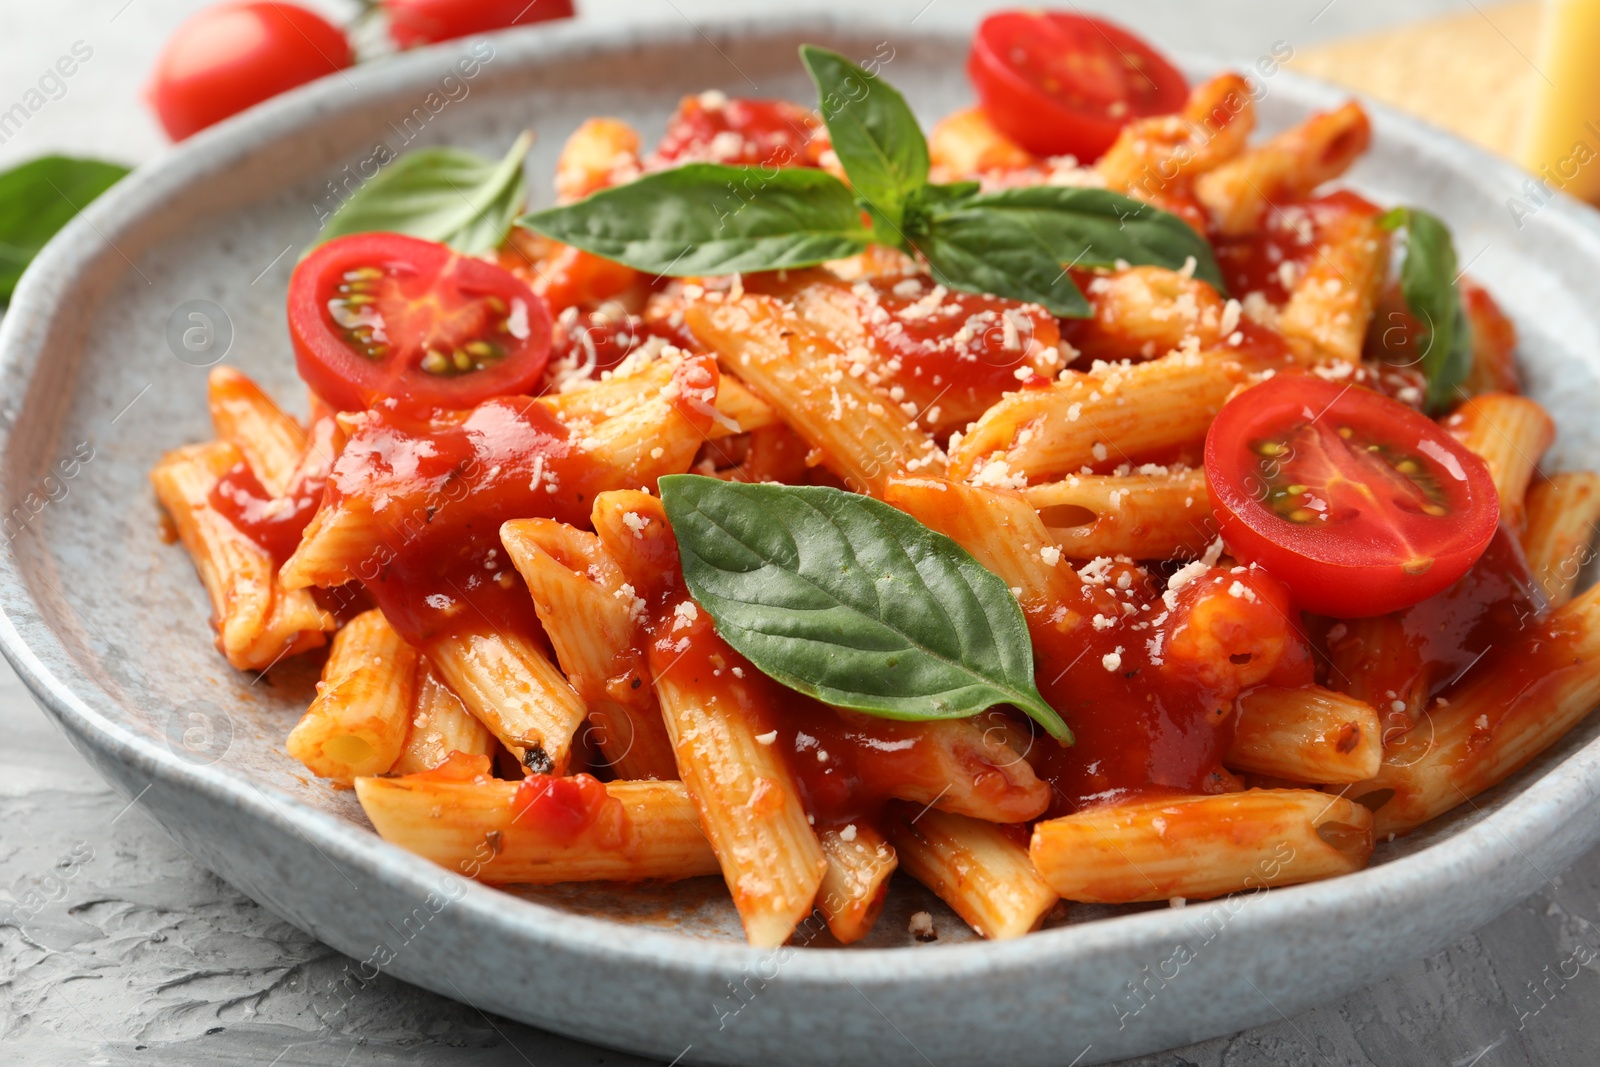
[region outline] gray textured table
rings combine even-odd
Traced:
[[[631,1065],[646,1062],[499,1019],[384,977],[336,1017],[326,1018],[326,991],[348,961],[251,902],[196,864],[133,804],[105,787],[37,709],[10,670],[0,670],[0,903],[0,1063],[349,1065],[442,1064]],[[1577,1067],[1600,1060],[1599,968],[1600,912],[1600,850],[1549,882],[1540,894],[1443,952],[1342,1001],[1247,1032],[1136,1061],[1144,1067],[1330,1064]],[[143,162],[162,150],[162,138],[136,98],[160,41],[201,0],[0,0],[0,110],[19,98],[53,60],[80,39],[95,51],[65,92],[0,145],[0,166],[57,149]],[[1166,0],[1118,7],[1118,14],[1170,47],[1251,56],[1276,39],[1299,45],[1456,7],[1460,0],[1231,0],[1204,6]],[[686,17],[750,10],[747,0],[587,0],[589,18]],[[877,15],[968,25],[975,5],[947,0],[881,0]],[[324,0],[313,5],[347,15],[352,6]]]

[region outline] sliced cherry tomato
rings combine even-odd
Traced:
[[[528,391],[540,378],[550,353],[551,325],[546,306],[521,280],[499,266],[459,254],[443,245],[396,234],[367,233],[338,238],[315,251],[296,268],[289,287],[288,314],[300,374],[317,395],[340,410],[357,410],[389,397],[408,408],[469,408],[491,397]]]
[[[713,91],[683,98],[671,119],[651,161],[653,167],[696,161],[765,166],[817,166],[819,147],[814,137],[819,123],[813,112],[787,101],[738,98],[730,98],[719,92]]]
[[[1206,441],[1206,478],[1223,540],[1237,557],[1259,563],[1289,586],[1301,608],[1346,619],[1384,614],[1416,603],[1443,590],[1463,575],[1485,550],[1497,527],[1500,504],[1487,466],[1432,420],[1412,409],[1368,389],[1295,374],[1281,374],[1231,399],[1213,422]]]
[[[414,0],[382,0],[390,18],[390,35],[399,47],[406,48],[517,26],[523,26],[556,19],[574,17],[574,0]]]
[[[171,139],[180,140],[264,100],[352,64],[352,50],[342,30],[317,14],[295,4],[272,2],[227,3],[203,10],[180,26],[163,50],[146,95]]]
[[[1039,10],[994,13],[980,24],[969,55],[968,70],[986,115],[1001,132],[1037,156],[1073,155],[1083,162],[1094,161],[1110,147],[1125,124],[1140,117],[1177,112],[1186,102],[1189,87],[1183,75],[1150,45],[1115,24],[1086,16]]]

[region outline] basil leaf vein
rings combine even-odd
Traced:
[[[1401,292],[1408,306],[1426,332],[1420,365],[1427,382],[1427,408],[1435,414],[1452,402],[1456,388],[1466,379],[1472,367],[1473,345],[1471,329],[1457,284],[1458,260],[1451,234],[1445,222],[1427,211],[1412,207],[1398,207],[1379,217],[1379,225],[1390,230],[1405,229],[1405,245],[1400,274]]]
[[[32,160],[0,174],[0,305],[9,301],[23,272],[44,245],[82,209],[130,171],[123,165],[96,160],[53,155]]]
[[[523,203],[523,162],[532,143],[532,135],[524,132],[504,158],[496,162],[468,151],[452,148],[424,148],[403,155],[358,189],[328,221],[311,247],[354,233],[394,232],[447,244],[464,254],[475,255],[496,249],[503,241]]]
[[[709,275],[803,267],[860,253],[873,241],[873,231],[864,225],[853,195],[842,182],[822,170],[692,163],[596,192],[582,201],[524,216],[519,224],[562,242],[642,271],[669,276]]]
[[[953,541],[881,501],[831,488],[732,483],[691,474],[661,478],[659,491],[677,539],[687,589],[716,622],[718,634],[762,671],[784,685],[830,704],[890,718],[917,721],[968,717],[996,704],[1012,704],[1027,713],[1059,740],[1070,741],[1070,730],[1036,689],[1031,638],[1019,607],[1006,585]]]
[[[818,90],[821,111],[833,148],[858,198],[897,235],[902,225],[906,205],[926,185],[931,162],[926,141],[911,109],[897,90],[840,54],[812,45],[802,45],[799,53]]]

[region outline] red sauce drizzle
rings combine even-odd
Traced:
[[[275,565],[280,565],[296,550],[303,532],[321,503],[326,480],[320,476],[300,480],[282,497],[271,497],[246,462],[241,461],[224,474],[208,495],[208,504],[270,555]]]
[[[788,101],[739,98],[719,99],[709,94],[685,97],[668,123],[667,129],[648,165],[650,169],[692,161],[708,161],[729,164],[779,166],[816,166],[821,151],[814,138],[818,120],[812,112]]]

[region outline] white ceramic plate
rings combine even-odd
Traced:
[[[292,663],[259,680],[231,671],[212,649],[205,596],[182,549],[162,543],[146,472],[164,449],[208,437],[203,364],[227,341],[227,358],[288,400],[301,397],[284,328],[283,294],[294,259],[345,182],[356,182],[379,145],[461,144],[498,156],[524,125],[541,134],[529,171],[542,190],[563,137],[590,114],[619,114],[654,136],[680,94],[708,88],[810,99],[794,46],[808,39],[863,58],[891,46],[885,72],[928,121],[969,100],[961,68],[966,38],[817,23],[602,34],[571,27],[497,37],[476,76],[465,80],[454,64],[472,45],[441,47],[331,78],[205,134],[121,184],[61,234],[27,274],[0,332],[0,487],[8,545],[0,557],[0,634],[7,657],[93,763],[206,864],[268,908],[360,961],[342,987],[319,992],[333,1017],[378,969],[489,1010],[600,1043],[695,1063],[1090,1064],[1229,1032],[1333,998],[1443,946],[1526,895],[1600,837],[1600,746],[1589,723],[1505,786],[1405,841],[1381,847],[1371,870],[1337,880],[1177,909],[1076,909],[1072,922],[1008,944],[976,943],[944,908],[903,877],[870,944],[844,951],[815,942],[767,953],[747,948],[716,880],[659,889],[571,887],[515,895],[480,887],[378,840],[349,794],[310,779],[281,749],[314,678]],[[1423,204],[1448,218],[1472,273],[1489,285],[1517,319],[1531,389],[1561,425],[1556,465],[1600,467],[1600,314],[1588,292],[1600,269],[1600,229],[1592,212],[1560,199],[1518,226],[1507,206],[1523,180],[1512,168],[1421,124],[1375,107],[1377,143],[1350,181],[1379,201]],[[1269,130],[1340,100],[1342,93],[1280,73],[1267,80],[1262,119]],[[196,356],[170,340],[209,313],[218,347]],[[916,947],[906,933],[906,914],[921,907],[936,912],[940,943]]]

